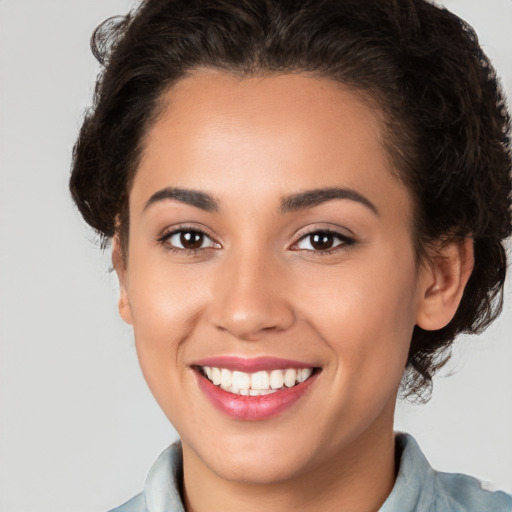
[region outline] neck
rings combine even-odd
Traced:
[[[360,512],[377,512],[391,491],[395,481],[397,469],[395,465],[395,444],[392,426],[394,407],[390,417],[385,422],[389,426],[384,430],[382,425],[375,425],[351,442],[347,443],[347,447],[301,474],[297,474],[287,480],[266,484],[256,484],[228,481],[220,477],[203,464],[196,454],[184,445],[184,500],[187,512],[233,512],[237,511],[254,512],[264,510],[268,512],[281,512],[285,510],[293,510],[299,512],[316,512],[320,510],[327,512],[346,512],[356,510]]]

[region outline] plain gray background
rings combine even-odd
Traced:
[[[109,254],[100,251],[94,236],[84,225],[70,201],[67,186],[71,150],[84,110],[90,101],[97,67],[87,43],[94,27],[106,17],[126,12],[133,3],[127,0],[0,0],[0,512],[86,512],[108,510],[141,490],[146,472],[156,457],[176,436],[146,389],[137,364],[131,333],[118,317],[116,308],[117,286],[115,276],[109,273]],[[473,474],[512,493],[512,288],[509,280],[504,314],[481,338],[461,339],[453,362],[436,381],[433,400],[426,406],[399,405],[396,427],[414,433],[435,468]],[[486,49],[502,76],[508,95],[512,98],[512,0],[445,0],[444,4],[475,26]]]

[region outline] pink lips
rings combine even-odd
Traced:
[[[245,420],[264,420],[275,416],[283,412],[300,400],[316,380],[318,374],[314,373],[309,379],[293,387],[284,389],[268,395],[260,396],[242,396],[225,391],[211,382],[198,371],[195,371],[199,387],[212,404],[220,411],[234,419]],[[234,371],[241,371],[249,373],[260,371],[268,371],[291,368],[299,369],[312,367],[311,365],[296,361],[265,357],[248,359],[239,357],[222,356],[220,357],[209,358],[194,362],[192,366],[205,366],[225,368]]]

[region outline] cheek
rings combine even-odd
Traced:
[[[182,271],[174,269],[164,261],[158,261],[154,258],[142,259],[134,252],[130,261],[129,288],[129,300],[132,317],[136,348],[142,371],[152,391],[156,393],[156,388],[166,385],[168,379],[172,380],[184,370],[184,366],[179,364],[181,351],[194,329],[201,312],[208,300],[209,290],[205,282],[204,276],[198,275],[192,279],[191,270],[184,267]]]
[[[390,250],[386,259],[382,254],[377,259],[371,258],[372,262],[354,259],[334,271],[330,269],[330,276],[304,276],[302,289],[294,294],[300,298],[303,315],[314,330],[318,332],[336,355],[335,359],[341,367],[340,376],[355,383],[365,379],[377,385],[383,379],[392,383],[400,380],[406,360],[416,316],[416,271],[413,259]],[[323,283],[322,288],[314,285],[319,282]]]
[[[157,335],[161,332],[166,332],[168,337],[174,338],[183,336],[203,303],[207,300],[208,294],[205,285],[205,275],[194,265],[172,265],[164,253],[151,248],[147,250],[135,248],[130,255],[129,268],[129,300],[136,334],[140,333],[144,337],[149,335],[158,339]]]

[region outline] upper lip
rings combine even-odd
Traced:
[[[267,371],[292,368],[294,369],[311,368],[316,366],[309,363],[294,360],[272,357],[258,357],[250,358],[239,356],[224,355],[226,356],[215,356],[197,360],[191,363],[190,366],[212,367],[223,368],[233,371],[239,371],[249,373],[253,373],[259,371]]]

